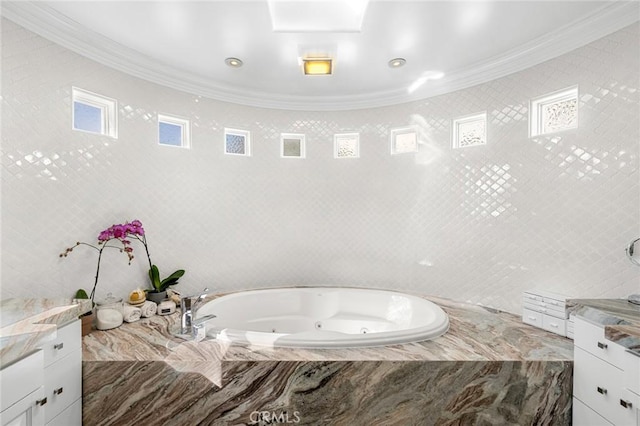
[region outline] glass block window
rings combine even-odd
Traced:
[[[225,153],[233,155],[239,155],[250,156],[250,132],[242,130],[232,129],[225,128]]]
[[[418,139],[417,130],[411,126],[406,128],[391,129],[391,154],[415,153],[418,152]]]
[[[359,133],[345,133],[341,134],[334,134],[334,154],[335,158],[359,158]]]
[[[530,111],[530,137],[553,133],[578,127],[578,86],[573,87],[539,97],[531,100]]]
[[[281,156],[284,158],[305,158],[305,134],[294,134],[282,133],[281,136]]]
[[[452,121],[452,145],[454,149],[483,145],[487,144],[487,119],[486,112],[475,114],[457,118]]]
[[[108,136],[113,138],[117,138],[117,101],[76,87],[72,87],[72,129],[75,130],[93,133]]]
[[[158,141],[160,145],[186,148],[190,148],[190,130],[189,121],[178,117],[158,114]]]

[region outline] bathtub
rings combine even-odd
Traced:
[[[314,287],[295,287],[254,290],[228,294],[207,302],[197,310],[196,319],[211,315],[217,316],[205,322],[206,337],[228,342],[277,347],[317,348],[344,348],[382,346],[407,343],[433,339],[446,333],[449,327],[449,317],[437,304],[420,297],[392,291],[352,288]]]

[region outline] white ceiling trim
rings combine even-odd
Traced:
[[[2,15],[21,26],[68,49],[107,66],[151,82],[193,94],[227,102],[265,108],[296,110],[336,111],[388,106],[426,98],[466,88],[502,77],[525,69],[566,53],[639,21],[639,3],[634,1],[609,3],[585,17],[509,52],[463,69],[449,71],[446,77],[434,83],[428,83],[411,94],[406,90],[377,92],[359,96],[321,96],[307,97],[291,95],[276,95],[272,93],[251,91],[217,85],[197,75],[158,62],[86,28],[44,4],[33,2],[6,2],[2,3]]]

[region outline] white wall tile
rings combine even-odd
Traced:
[[[640,122],[638,24],[561,57],[516,74],[461,91],[398,106],[333,113],[272,110],[228,104],[158,86],[114,71],[49,42],[8,21],[2,20],[2,297],[71,296],[79,286],[90,289],[95,271],[95,253],[79,250],[63,260],[56,255],[77,240],[93,242],[101,229],[126,220],[140,219],[147,230],[152,258],[163,272],[185,267],[187,273],[178,288],[190,293],[206,286],[223,291],[282,285],[334,285],[379,287],[443,296],[518,312],[523,289],[543,288],[581,297],[622,297],[639,290],[640,270],[625,259],[624,246],[640,234],[640,174],[638,167]],[[528,139],[528,100],[576,84],[580,87],[579,129]],[[70,130],[72,85],[119,100],[118,140]],[[112,252],[103,260],[98,297],[110,292],[123,296],[137,286],[147,287],[146,260],[141,246],[134,246],[137,258],[127,267],[126,256]],[[488,144],[465,151],[450,148],[450,119],[487,110]],[[169,110],[191,121],[192,149],[167,149],[156,144],[156,114]],[[419,153],[392,157],[389,152],[389,130],[414,125],[420,137]],[[223,136],[225,126],[251,131],[251,157],[224,156]],[[333,159],[333,134],[347,132],[360,133],[360,158],[353,162]],[[279,157],[281,132],[306,134],[306,160],[292,162]]]

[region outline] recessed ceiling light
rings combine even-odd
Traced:
[[[229,57],[225,59],[226,66],[227,65],[234,68],[238,68],[242,66],[243,65],[243,61],[237,58],[231,57]]]
[[[406,60],[403,58],[394,58],[388,62],[389,67],[393,68],[397,68],[401,67],[406,64]]]
[[[332,58],[302,58],[303,64],[303,71],[305,75],[332,75]]]

